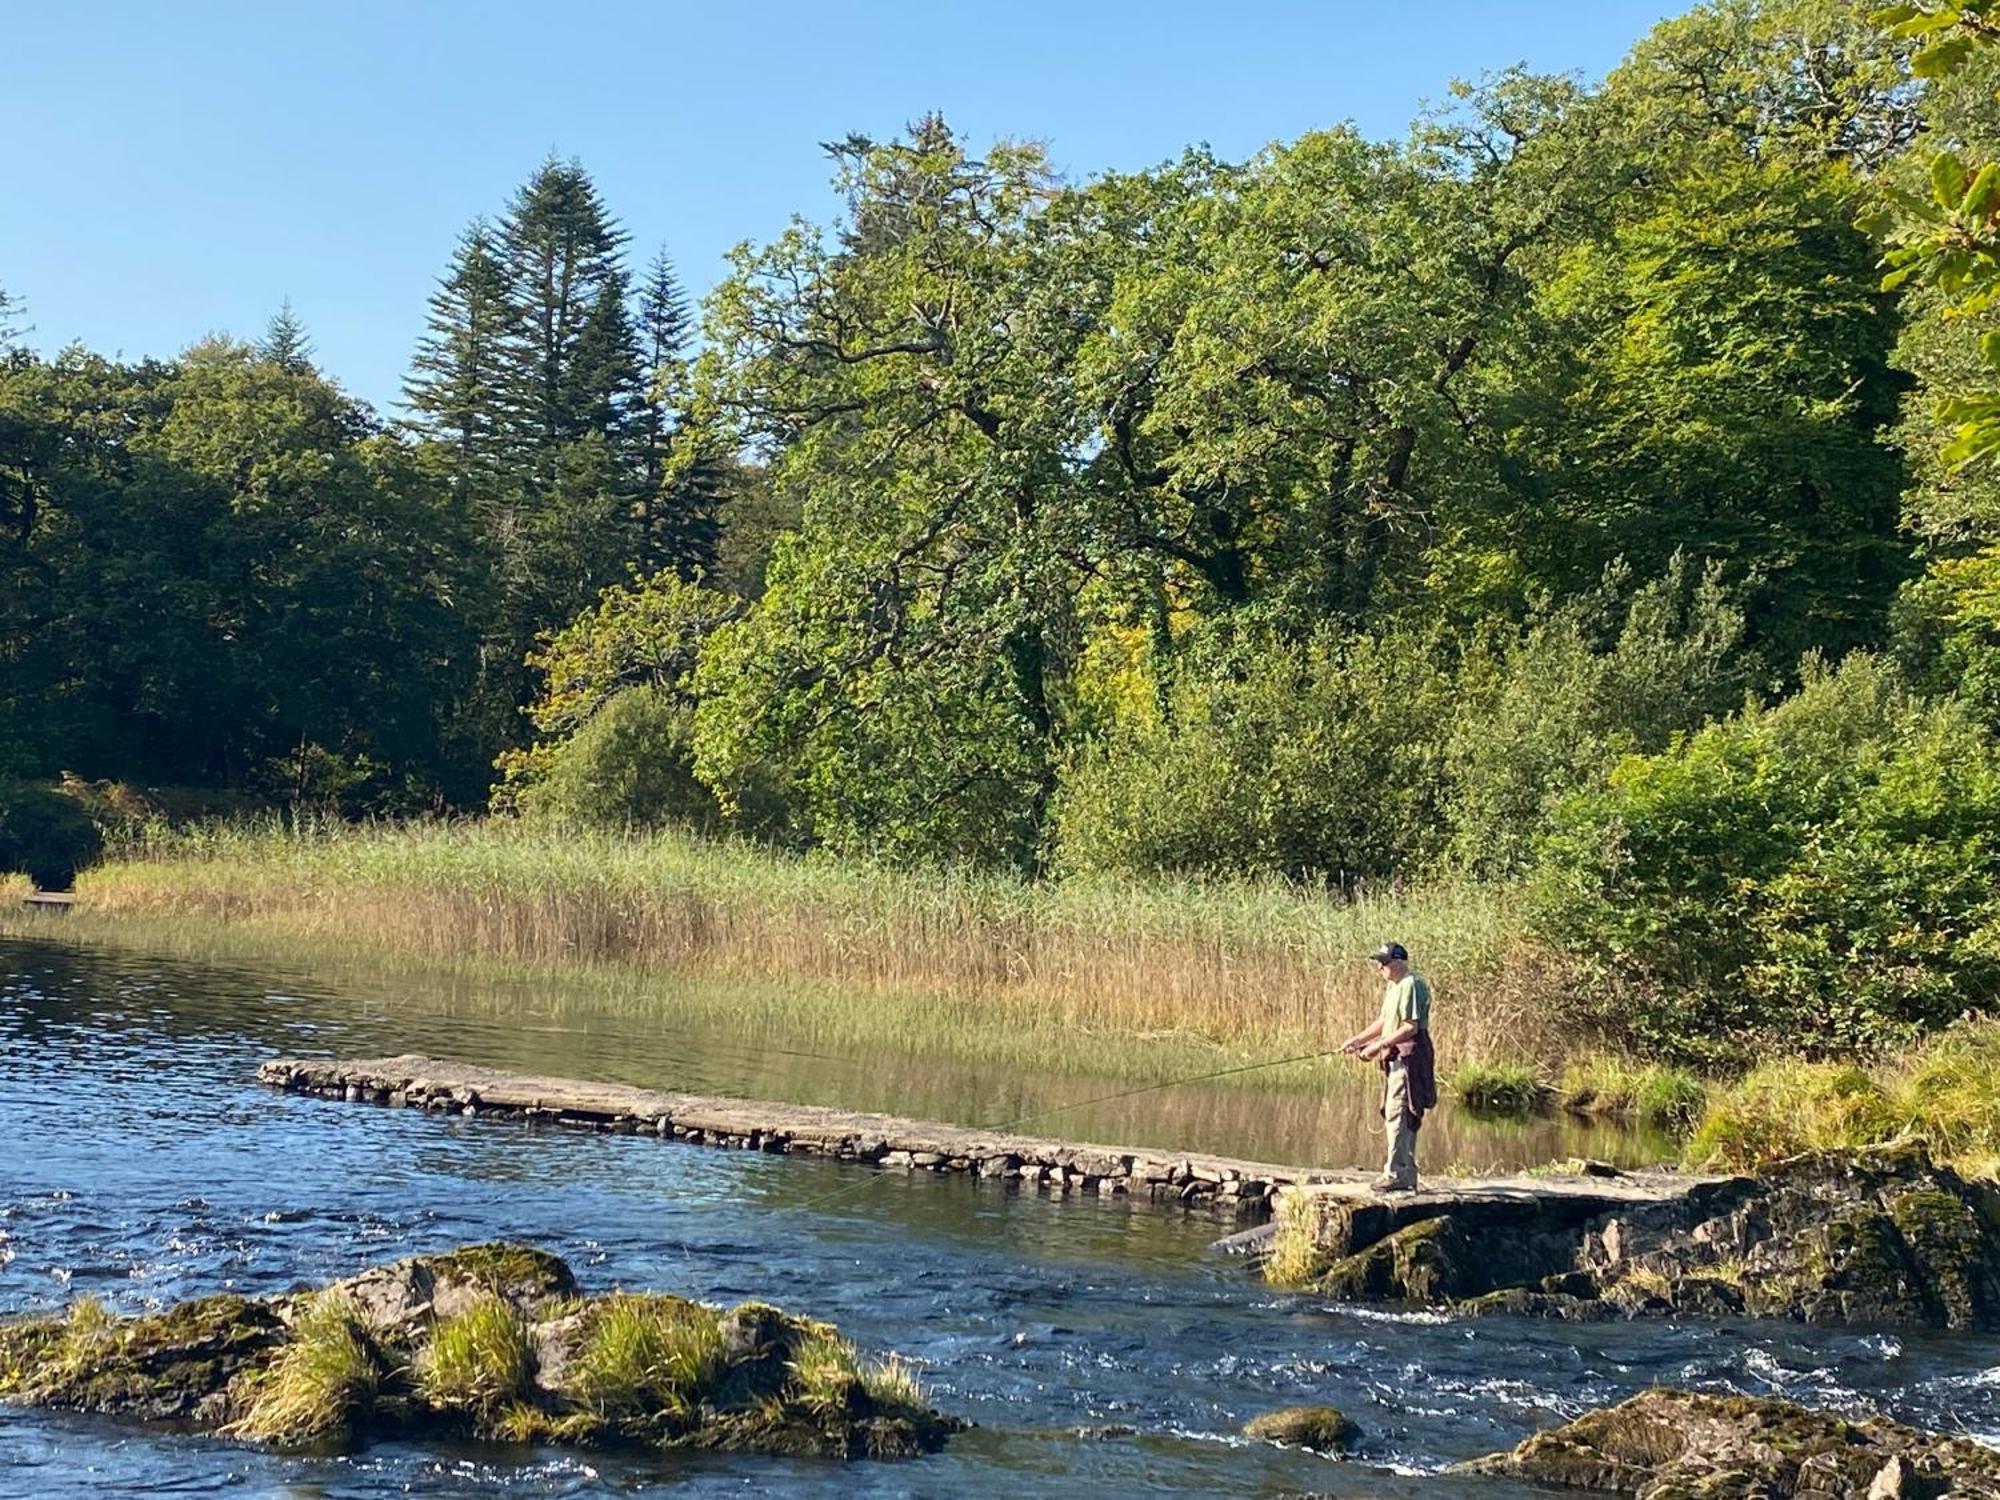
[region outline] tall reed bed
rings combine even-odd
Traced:
[[[1522,938],[1504,889],[1461,885],[1347,898],[1285,882],[1079,879],[1041,884],[963,871],[914,872],[666,834],[560,833],[504,820],[350,825],[232,823],[140,835],[84,878],[83,897],[97,912],[200,917],[434,958],[476,955],[538,964],[620,963],[725,977],[816,978],[866,992],[944,996],[965,1007],[1001,1005],[1035,1024],[1143,1037],[1180,1035],[1263,1047],[1328,1045],[1372,1016],[1380,985],[1361,956],[1387,936],[1406,943],[1437,989],[1439,1044],[1457,1059],[1514,1055],[1549,1044],[1536,1021],[1560,979],[1549,957]]]

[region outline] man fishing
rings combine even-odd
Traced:
[[[1413,1192],[1417,1189],[1416,1138],[1424,1113],[1436,1105],[1435,1056],[1429,1031],[1430,991],[1427,982],[1410,968],[1408,951],[1398,942],[1386,942],[1368,957],[1386,983],[1378,1020],[1343,1044],[1340,1052],[1378,1063],[1385,1076],[1383,1115],[1388,1146],[1385,1172],[1370,1185],[1378,1192]]]

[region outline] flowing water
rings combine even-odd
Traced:
[[[0,942],[0,1314],[52,1307],[88,1291],[127,1311],[217,1290],[270,1293],[412,1252],[507,1235],[566,1256],[588,1286],[657,1287],[724,1303],[754,1296],[834,1321],[867,1348],[914,1356],[936,1404],[979,1424],[941,1455],[907,1464],[842,1466],[747,1458],[671,1458],[380,1443],[348,1457],[298,1457],[101,1419],[0,1408],[0,1495],[623,1495],[661,1486],[692,1496],[773,1492],[839,1497],[1118,1494],[1520,1495],[1510,1486],[1437,1476],[1448,1462],[1514,1443],[1536,1428],[1658,1383],[1761,1392],[2000,1437],[2000,1340],[1810,1330],[1773,1325],[1569,1325],[1387,1314],[1270,1292],[1204,1248],[1216,1226],[1123,1201],[1024,1197],[966,1180],[308,1100],[259,1088],[254,1066],[272,1054],[438,1050],[471,1060],[723,1092],[822,1098],[985,1120],[1052,1106],[1053,1095],[994,1082],[970,1095],[933,1060],[796,1056],[802,1050],[666,1032],[642,1014],[388,990],[46,943]],[[1313,1112],[1276,1129],[1254,1126],[1255,1091],[1167,1092],[1073,1113],[1099,1137],[1293,1156]],[[1232,1435],[1249,1415],[1305,1400],[1342,1406],[1365,1431],[1357,1458],[1342,1462],[1245,1442]],[[1455,1150],[1506,1161],[1552,1141],[1482,1134],[1461,1122]]]

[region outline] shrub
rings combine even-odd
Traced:
[[[509,764],[521,769],[509,798],[518,811],[580,826],[656,826],[669,823],[700,828],[716,823],[718,810],[712,794],[694,778],[691,745],[692,710],[650,687],[634,687],[613,695],[576,731],[563,740],[538,748]]]
[[[1450,685],[1437,638],[1398,634],[1379,639],[1326,631],[1308,641],[1196,639],[1170,660],[1128,663],[1148,685],[1099,709],[1100,733],[1066,770],[1055,815],[1058,863],[1069,871],[1261,872],[1321,878],[1386,877],[1423,868],[1443,849],[1443,731]]]
[[[73,887],[77,873],[95,859],[102,850],[102,836],[80,801],[62,792],[27,783],[0,783],[0,872],[25,873],[38,889],[65,890]]]
[[[1723,585],[1714,567],[1697,578],[1679,553],[1663,576],[1625,595],[1627,571],[1612,568],[1598,589],[1532,621],[1516,635],[1487,630],[1475,639],[1458,674],[1446,745],[1453,863],[1481,875],[1515,874],[1529,862],[1534,842],[1565,796],[1601,777],[1625,753],[1654,752],[1739,703],[1757,665],[1754,655],[1739,649],[1745,624],[1738,596]]]
[[[1886,663],[1858,654],[1831,672],[1810,662],[1800,692],[1773,709],[1751,708],[1657,756],[1628,758],[1599,786],[1569,801],[1539,848],[1532,919],[1541,932],[1576,952],[1590,967],[1598,1024],[1634,1048],[1709,1059],[1764,1044],[1818,1052],[1901,1043],[1942,1024],[2000,981],[2000,752],[1963,707],[1915,697]]]

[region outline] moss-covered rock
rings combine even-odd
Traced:
[[[125,1319],[112,1318],[86,1298],[66,1316],[0,1324],[0,1396],[24,1403],[146,1418],[184,1420],[219,1425],[232,1417],[232,1391],[242,1375],[264,1368],[288,1336],[284,1321],[270,1305],[224,1294],[195,1300],[158,1314]]]
[[[1467,1312],[1581,1318],[1666,1316],[1773,1317],[1848,1325],[2000,1329],[2000,1193],[1933,1164],[1919,1146],[1896,1146],[1796,1157],[1750,1177],[1705,1183],[1682,1196],[1564,1220],[1558,1206],[1470,1201],[1460,1206],[1441,1195],[1413,1204],[1285,1202],[1265,1274],[1276,1282],[1343,1299],[1408,1301],[1456,1307]]]
[[[1466,1471],[1502,1476],[1533,1484],[1654,1497],[1704,1496],[1716,1500],[1763,1500],[1767,1497],[1896,1495],[1908,1500],[1937,1496],[2000,1497],[2000,1455],[1970,1440],[1929,1433],[1877,1418],[1855,1422],[1774,1399],[1655,1390],[1532,1437],[1509,1453],[1491,1455],[1459,1467]]]
[[[1244,1436],[1257,1440],[1268,1441],[1326,1453],[1344,1451],[1359,1437],[1359,1427],[1341,1411],[1330,1406],[1316,1405],[1280,1409],[1252,1418],[1243,1428]]]
[[[203,1298],[154,1316],[119,1319],[86,1300],[67,1316],[0,1323],[0,1396],[27,1403],[185,1421],[232,1435],[294,1446],[343,1447],[377,1433],[467,1436],[509,1442],[637,1445],[849,1458],[901,1456],[935,1450],[962,1424],[929,1408],[905,1365],[864,1360],[830,1326],[754,1302],[726,1311],[673,1296],[617,1292],[586,1299],[560,1259],[525,1246],[486,1245],[380,1266],[316,1292],[257,1301],[234,1297]]]

